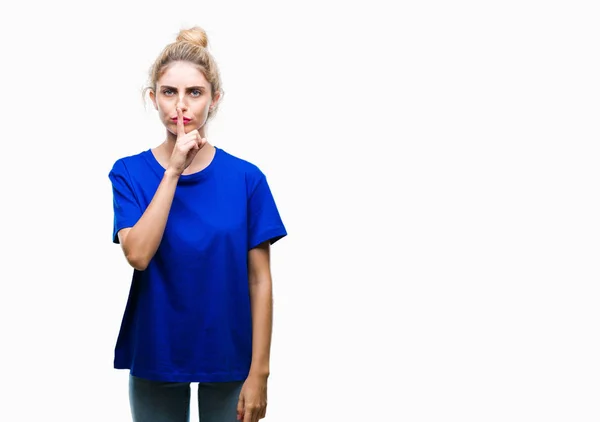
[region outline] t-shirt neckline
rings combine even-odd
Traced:
[[[214,145],[215,151],[212,159],[209,163],[205,168],[197,172],[189,174],[179,176],[179,181],[185,182],[196,181],[205,178],[211,174],[215,166],[216,161],[218,157],[221,153],[220,148]],[[159,162],[153,153],[150,147],[146,152],[147,159],[159,174],[163,174],[166,170]]]

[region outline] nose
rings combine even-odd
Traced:
[[[184,103],[184,98],[183,96],[179,96],[176,106],[182,110],[182,111],[186,111],[187,110],[187,106],[185,102]]]

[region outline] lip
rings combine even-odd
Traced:
[[[192,120],[192,119],[184,117],[183,120],[184,124],[186,124]],[[170,119],[175,123],[177,123],[178,119],[177,117]]]

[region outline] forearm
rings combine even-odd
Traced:
[[[270,372],[270,351],[272,331],[273,302],[272,297],[272,281],[270,276],[265,275],[259,280],[250,280],[250,292],[253,334],[252,335],[252,359],[251,363],[250,374],[264,377],[268,377]]]
[[[146,268],[148,264],[155,254],[162,239],[173,200],[179,177],[178,175],[169,171],[165,171],[163,178],[146,210],[136,224],[132,227],[127,236],[126,251],[127,260],[136,268],[142,270]]]

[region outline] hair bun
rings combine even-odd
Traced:
[[[208,38],[206,32],[200,27],[196,26],[188,29],[181,29],[176,39],[176,42],[186,42],[194,44],[204,48],[206,48],[208,44]]]

